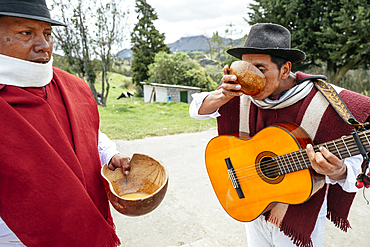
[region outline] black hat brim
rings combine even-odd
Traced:
[[[63,23],[55,20],[53,20],[49,18],[40,16],[36,16],[24,14],[16,13],[4,12],[0,12],[0,16],[5,16],[16,17],[35,20],[46,22],[49,23],[53,26],[67,26]]]
[[[250,48],[241,47],[237,47],[235,48],[231,48],[227,50],[227,53],[239,59],[242,59],[243,54],[264,54],[278,56],[284,58],[288,60],[292,63],[296,63],[305,60],[306,56],[304,52],[300,50],[296,49],[288,49],[280,48],[272,49]]]

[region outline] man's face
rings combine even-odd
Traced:
[[[257,100],[261,100],[266,98],[271,95],[276,95],[280,90],[281,83],[280,72],[278,69],[277,65],[271,61],[271,59],[270,55],[262,54],[245,54],[242,56],[242,60],[250,63],[257,67],[265,76],[266,80],[266,84],[265,88],[262,92],[257,95],[253,96],[252,97]]]
[[[21,18],[3,16],[0,19],[0,54],[32,62],[45,63],[51,59],[53,47],[53,43],[51,37],[52,28],[50,23],[39,21]]]

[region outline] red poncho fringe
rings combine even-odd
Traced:
[[[46,92],[50,92],[52,86],[58,88],[64,103],[69,121],[72,138],[68,138],[58,118],[63,113],[55,112],[48,102],[54,99],[51,94],[46,98],[19,87],[7,86],[0,88],[0,127],[2,131],[0,145],[1,168],[0,173],[0,215],[8,226],[26,246],[118,246],[120,242],[115,232],[113,221],[110,214],[108,202],[100,175],[100,164],[97,146],[98,140],[99,117],[96,104],[89,88],[85,82],[61,70],[54,68],[54,76],[52,82],[46,86]]]
[[[289,205],[288,209],[283,219],[280,229],[285,235],[289,236],[296,245],[302,247],[312,247],[311,234],[315,226],[320,209],[324,200],[326,187],[324,187],[306,202],[299,205]],[[259,108],[251,103],[249,123],[252,136],[262,129],[273,124],[283,122],[293,122],[300,124],[304,114],[309,104],[317,91],[314,87],[307,97],[293,105],[283,109],[273,110],[272,109],[264,110]],[[327,205],[328,210],[327,217],[338,227],[345,232],[350,225],[347,219],[355,194],[346,192],[337,184],[335,185],[330,185],[328,190]],[[345,123],[330,105],[323,116],[315,138],[314,143],[318,144],[337,139],[344,135],[349,135],[352,127]],[[240,101],[239,96],[234,98],[221,107],[219,111],[221,115],[218,119],[218,131],[219,135],[225,135],[239,132],[239,123]],[[349,109],[358,121],[363,122],[368,119],[370,112],[370,98],[360,94],[347,90],[343,90],[340,95]],[[296,81],[311,76],[297,71],[296,76]],[[268,219],[269,213],[264,215]]]

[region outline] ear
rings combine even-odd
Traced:
[[[282,66],[280,72],[280,77],[282,80],[286,80],[289,76],[291,71],[291,67],[292,65],[290,61],[288,61],[283,65]]]

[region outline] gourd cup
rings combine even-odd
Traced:
[[[246,94],[252,96],[256,95],[263,91],[266,85],[266,79],[263,73],[256,67],[252,64],[246,61],[236,61],[231,64],[229,71],[230,76],[231,75],[235,75],[237,77],[237,81],[241,86],[241,91],[242,91]]]
[[[129,175],[124,175],[122,168],[118,168],[114,171],[108,169],[106,164],[101,168],[101,173],[108,198],[114,208],[121,213],[128,216],[138,216],[147,214],[157,208],[162,201],[167,191],[169,177],[166,168],[161,163],[149,156],[142,154],[134,154],[130,162],[131,168]],[[125,195],[139,195],[130,198]]]

